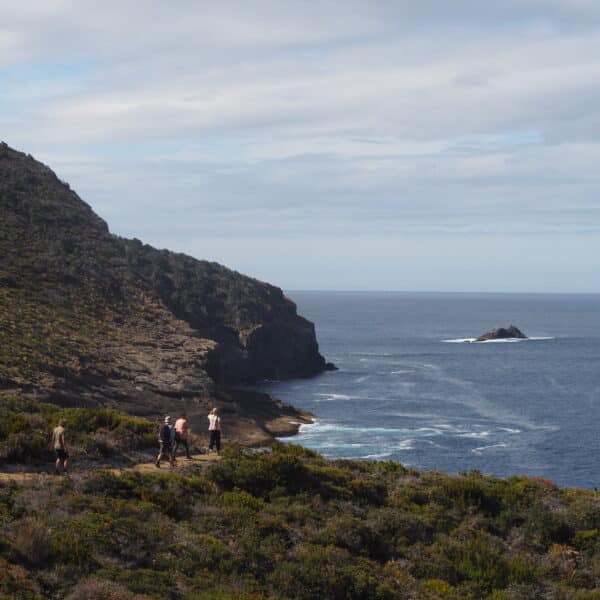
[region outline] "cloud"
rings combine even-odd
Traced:
[[[550,250],[552,235],[588,236],[600,229],[598,190],[600,67],[600,4],[585,0],[517,0],[493,4],[462,0],[454,2],[274,2],[168,3],[49,0],[17,4],[0,1],[0,136],[49,163],[120,232],[203,256],[211,252],[201,240],[210,238],[213,248],[237,247],[237,239],[293,238],[322,248],[328,235],[336,240],[338,272],[343,268],[343,253],[353,254],[353,237],[367,233],[397,242],[405,235],[422,251],[426,242],[444,253],[435,236],[500,236],[508,243],[516,237],[543,236]],[[588,264],[573,241],[571,259]],[[248,261],[268,260],[256,250],[244,254]],[[381,263],[392,268],[388,249]]]

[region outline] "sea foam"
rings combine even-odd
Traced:
[[[533,341],[553,340],[557,338],[553,336],[533,336],[526,338],[511,338],[493,339],[487,340],[477,341],[477,338],[466,338],[446,339],[440,341],[446,343],[475,343],[479,344],[500,343],[512,343]]]

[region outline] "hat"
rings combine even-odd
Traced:
[[[165,423],[168,423],[171,419],[172,418],[168,415],[164,417],[166,418],[164,419]]]

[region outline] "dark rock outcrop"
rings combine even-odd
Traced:
[[[527,336],[520,331],[517,327],[511,325],[507,328],[496,328],[481,335],[475,340],[476,342],[492,340],[517,338],[522,339],[527,339]]]
[[[313,324],[297,314],[295,304],[276,287],[245,276],[222,266],[112,235],[104,221],[45,165],[0,143],[0,391],[17,392],[65,403],[116,406],[137,412],[156,413],[175,398],[184,398],[187,407],[212,403],[219,397],[218,385],[281,378],[312,376],[329,368],[319,351]]]

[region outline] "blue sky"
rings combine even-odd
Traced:
[[[217,262],[288,289],[380,289],[446,291],[600,292],[598,257],[600,253],[600,3],[586,0],[508,0],[494,6],[474,0],[403,2],[192,2],[30,0],[20,5],[0,0],[0,139],[45,161],[107,220],[113,232]]]

